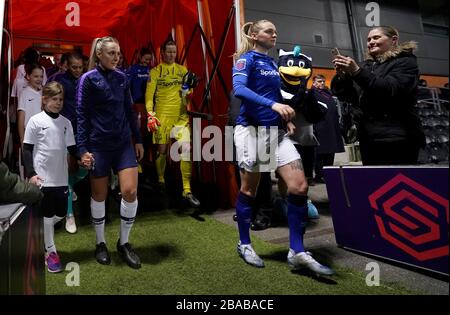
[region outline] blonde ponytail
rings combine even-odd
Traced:
[[[240,57],[240,56],[253,49],[255,45],[255,43],[251,35],[254,33],[258,33],[262,28],[262,24],[267,22],[271,23],[273,23],[267,20],[260,20],[256,22],[248,22],[243,25],[241,29],[241,44],[238,50],[234,55],[235,60],[236,59]]]
[[[104,36],[106,37],[99,38],[95,38],[92,43],[89,60],[88,65],[88,71],[92,70],[98,64],[99,60],[97,54],[100,54],[106,43],[114,43],[119,44],[118,40],[116,38],[108,36]]]

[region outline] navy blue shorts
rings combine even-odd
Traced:
[[[59,217],[65,217],[67,213],[68,203],[68,186],[63,186],[61,187],[43,187],[42,190],[44,196],[41,202],[41,206],[44,217],[48,217],[49,218],[55,215]]]
[[[121,147],[123,148],[113,151],[90,151],[94,155],[95,163],[93,168],[90,172],[90,175],[94,177],[102,177],[109,176],[112,168],[115,173],[128,168],[133,168],[138,166],[138,164],[134,147],[132,143],[128,142]]]

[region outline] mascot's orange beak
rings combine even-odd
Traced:
[[[291,85],[300,85],[301,81],[301,77],[307,79],[311,76],[312,70],[298,67],[290,66],[292,67],[287,67],[281,66],[280,68],[279,66],[279,71],[280,75],[284,81]]]

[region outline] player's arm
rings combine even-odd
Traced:
[[[153,132],[157,130],[160,125],[160,123],[154,111],[154,98],[156,90],[157,84],[157,72],[156,67],[150,71],[150,75],[146,90],[145,97],[145,101],[147,113],[147,128],[149,132]]]
[[[129,83],[126,83],[124,104],[125,108],[125,113],[130,126],[130,128],[134,137],[136,143],[141,143],[142,145],[142,136],[140,131],[137,125],[137,117],[135,112],[132,107],[132,98],[130,88],[128,84]]]
[[[148,80],[146,88],[145,97],[145,103],[147,112],[153,112],[154,110],[154,98],[156,90],[157,84],[157,73],[156,68],[155,68],[150,71],[150,73],[149,80]]]
[[[77,137],[76,141],[80,155],[82,155],[88,152],[87,146],[89,141],[89,136],[91,131],[91,127],[90,116],[91,115],[90,108],[92,108],[91,103],[91,96],[92,90],[90,81],[87,76],[83,75],[77,87],[77,105],[76,109],[77,119]]]
[[[251,74],[252,64],[253,60],[250,58],[242,58],[238,60],[233,68],[233,89],[235,97],[236,97],[242,100],[249,101],[250,104],[260,105],[270,107],[276,103],[273,101],[256,93],[248,88],[248,79]]]

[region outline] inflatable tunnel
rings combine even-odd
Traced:
[[[239,16],[239,1],[226,0],[75,0],[5,0],[4,5],[3,23],[4,27],[2,43],[2,66],[1,70],[2,84],[1,103],[5,113],[11,84],[11,75],[9,69],[14,69],[14,61],[18,60],[20,52],[29,46],[34,46],[41,52],[51,52],[56,53],[71,50],[80,50],[84,55],[88,55],[93,38],[108,35],[114,36],[119,40],[125,64],[131,65],[141,47],[148,47],[154,50],[157,61],[160,61],[159,46],[171,35],[177,43],[178,53],[178,61],[200,76],[200,85],[196,88],[192,105],[193,111],[200,114],[202,128],[209,125],[217,126],[223,131],[227,121],[227,112],[231,80],[232,57],[236,46],[236,16]],[[230,162],[216,160],[207,162],[202,159],[195,168],[194,177],[206,187],[210,184],[216,186],[219,207],[228,207],[233,205],[237,189],[234,176]],[[0,143],[5,156],[5,140],[11,132],[6,130],[9,124],[3,113],[1,118]],[[204,144],[209,139],[202,139]]]

